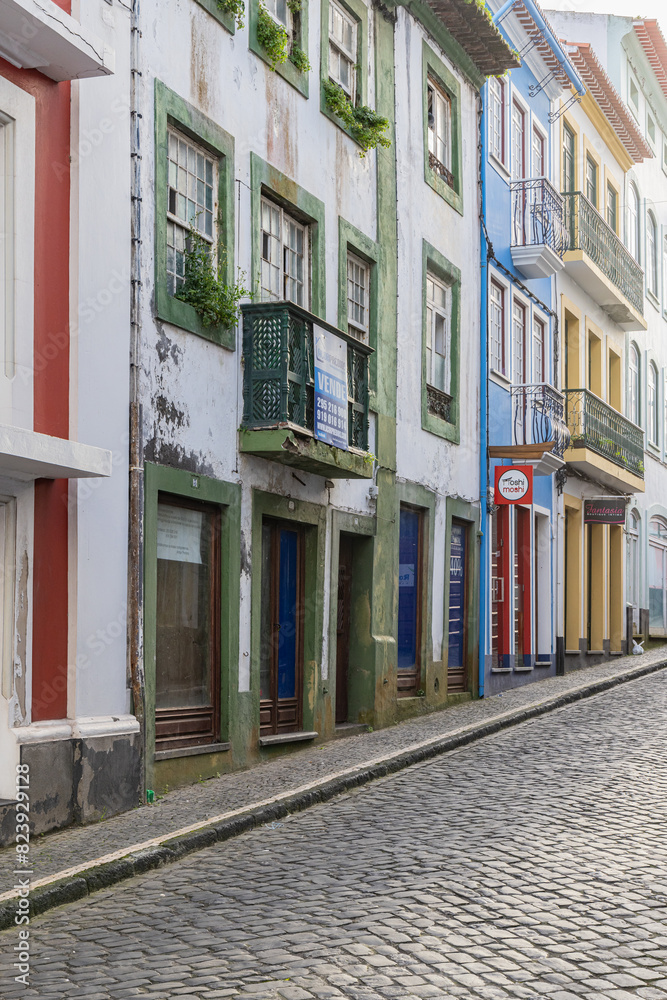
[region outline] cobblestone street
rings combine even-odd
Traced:
[[[31,976],[28,989],[13,981],[15,930],[2,933],[2,996],[98,1000],[128,997],[212,998],[246,996],[261,1000],[324,998],[532,998],[618,1000],[667,998],[667,762],[666,747],[667,673],[662,671],[407,770],[154,872],[37,917],[30,926]]]

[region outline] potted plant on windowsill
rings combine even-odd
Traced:
[[[387,132],[389,125],[389,120],[365,105],[354,105],[341,86],[328,79],[323,85],[324,94],[327,106],[332,113],[338,118],[361,148],[359,154],[362,159],[369,150],[381,146],[386,148],[392,144]]]

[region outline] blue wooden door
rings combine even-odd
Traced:
[[[466,594],[467,572],[467,525],[453,520],[451,530],[449,580],[449,631],[448,654],[448,691],[463,691],[467,689],[466,664]]]
[[[303,533],[301,528],[267,520],[263,524],[262,543],[262,557],[260,683],[260,735],[297,731],[301,728],[302,705],[303,617]]]

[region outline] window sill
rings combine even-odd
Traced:
[[[181,757],[186,757],[227,751],[231,749],[231,743],[225,742],[223,743],[218,743],[176,748],[165,750],[156,750],[153,757],[156,761]]]
[[[551,660],[538,660],[535,664],[535,668],[548,668],[552,666]]]
[[[528,673],[533,671],[533,666],[514,666],[514,673]]]
[[[217,0],[195,0],[201,6],[230,33],[234,34],[236,30],[236,22],[234,16],[230,13],[218,7]]]
[[[450,186],[443,177],[439,174],[430,166],[428,148],[425,152],[424,179],[427,185],[459,214],[463,216],[464,212],[463,201],[463,197],[461,191],[461,176],[457,172],[453,172],[454,187]]]
[[[660,303],[657,297],[651,290],[647,288],[646,293],[646,298],[658,312],[661,312],[661,308]]]
[[[265,747],[300,742],[312,741],[319,737],[319,733],[311,731],[303,732],[296,732],[272,735],[260,737],[258,742],[260,747]]]
[[[511,386],[511,380],[496,369],[490,369],[489,374],[489,380],[492,381],[501,387],[509,390]]]
[[[512,667],[491,667],[491,674],[508,674],[512,673]]]
[[[507,181],[509,181],[511,177],[509,169],[505,165],[505,164],[492,154],[489,154],[489,162],[494,169]]]

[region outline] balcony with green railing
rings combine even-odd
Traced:
[[[243,326],[244,409],[240,438],[241,451],[333,478],[372,478],[373,463],[368,451],[369,403],[369,359],[372,349],[293,303],[281,301],[252,304],[242,306]],[[348,449],[334,447],[316,439],[314,433],[315,391],[314,332],[323,328],[341,338],[347,346],[348,418]]]
[[[564,192],[563,196],[565,207],[565,219],[568,242],[568,249],[564,257],[565,268],[585,291],[626,331],[647,329],[644,317],[644,275],[643,270],[591,202],[580,192]]]
[[[643,492],[644,466],[644,435],[643,430],[590,391],[585,389],[565,390],[567,423],[570,434],[570,443],[565,455],[566,462],[605,484],[616,488],[627,489],[629,485],[639,492]],[[599,456],[611,464],[597,462],[593,456]]]

